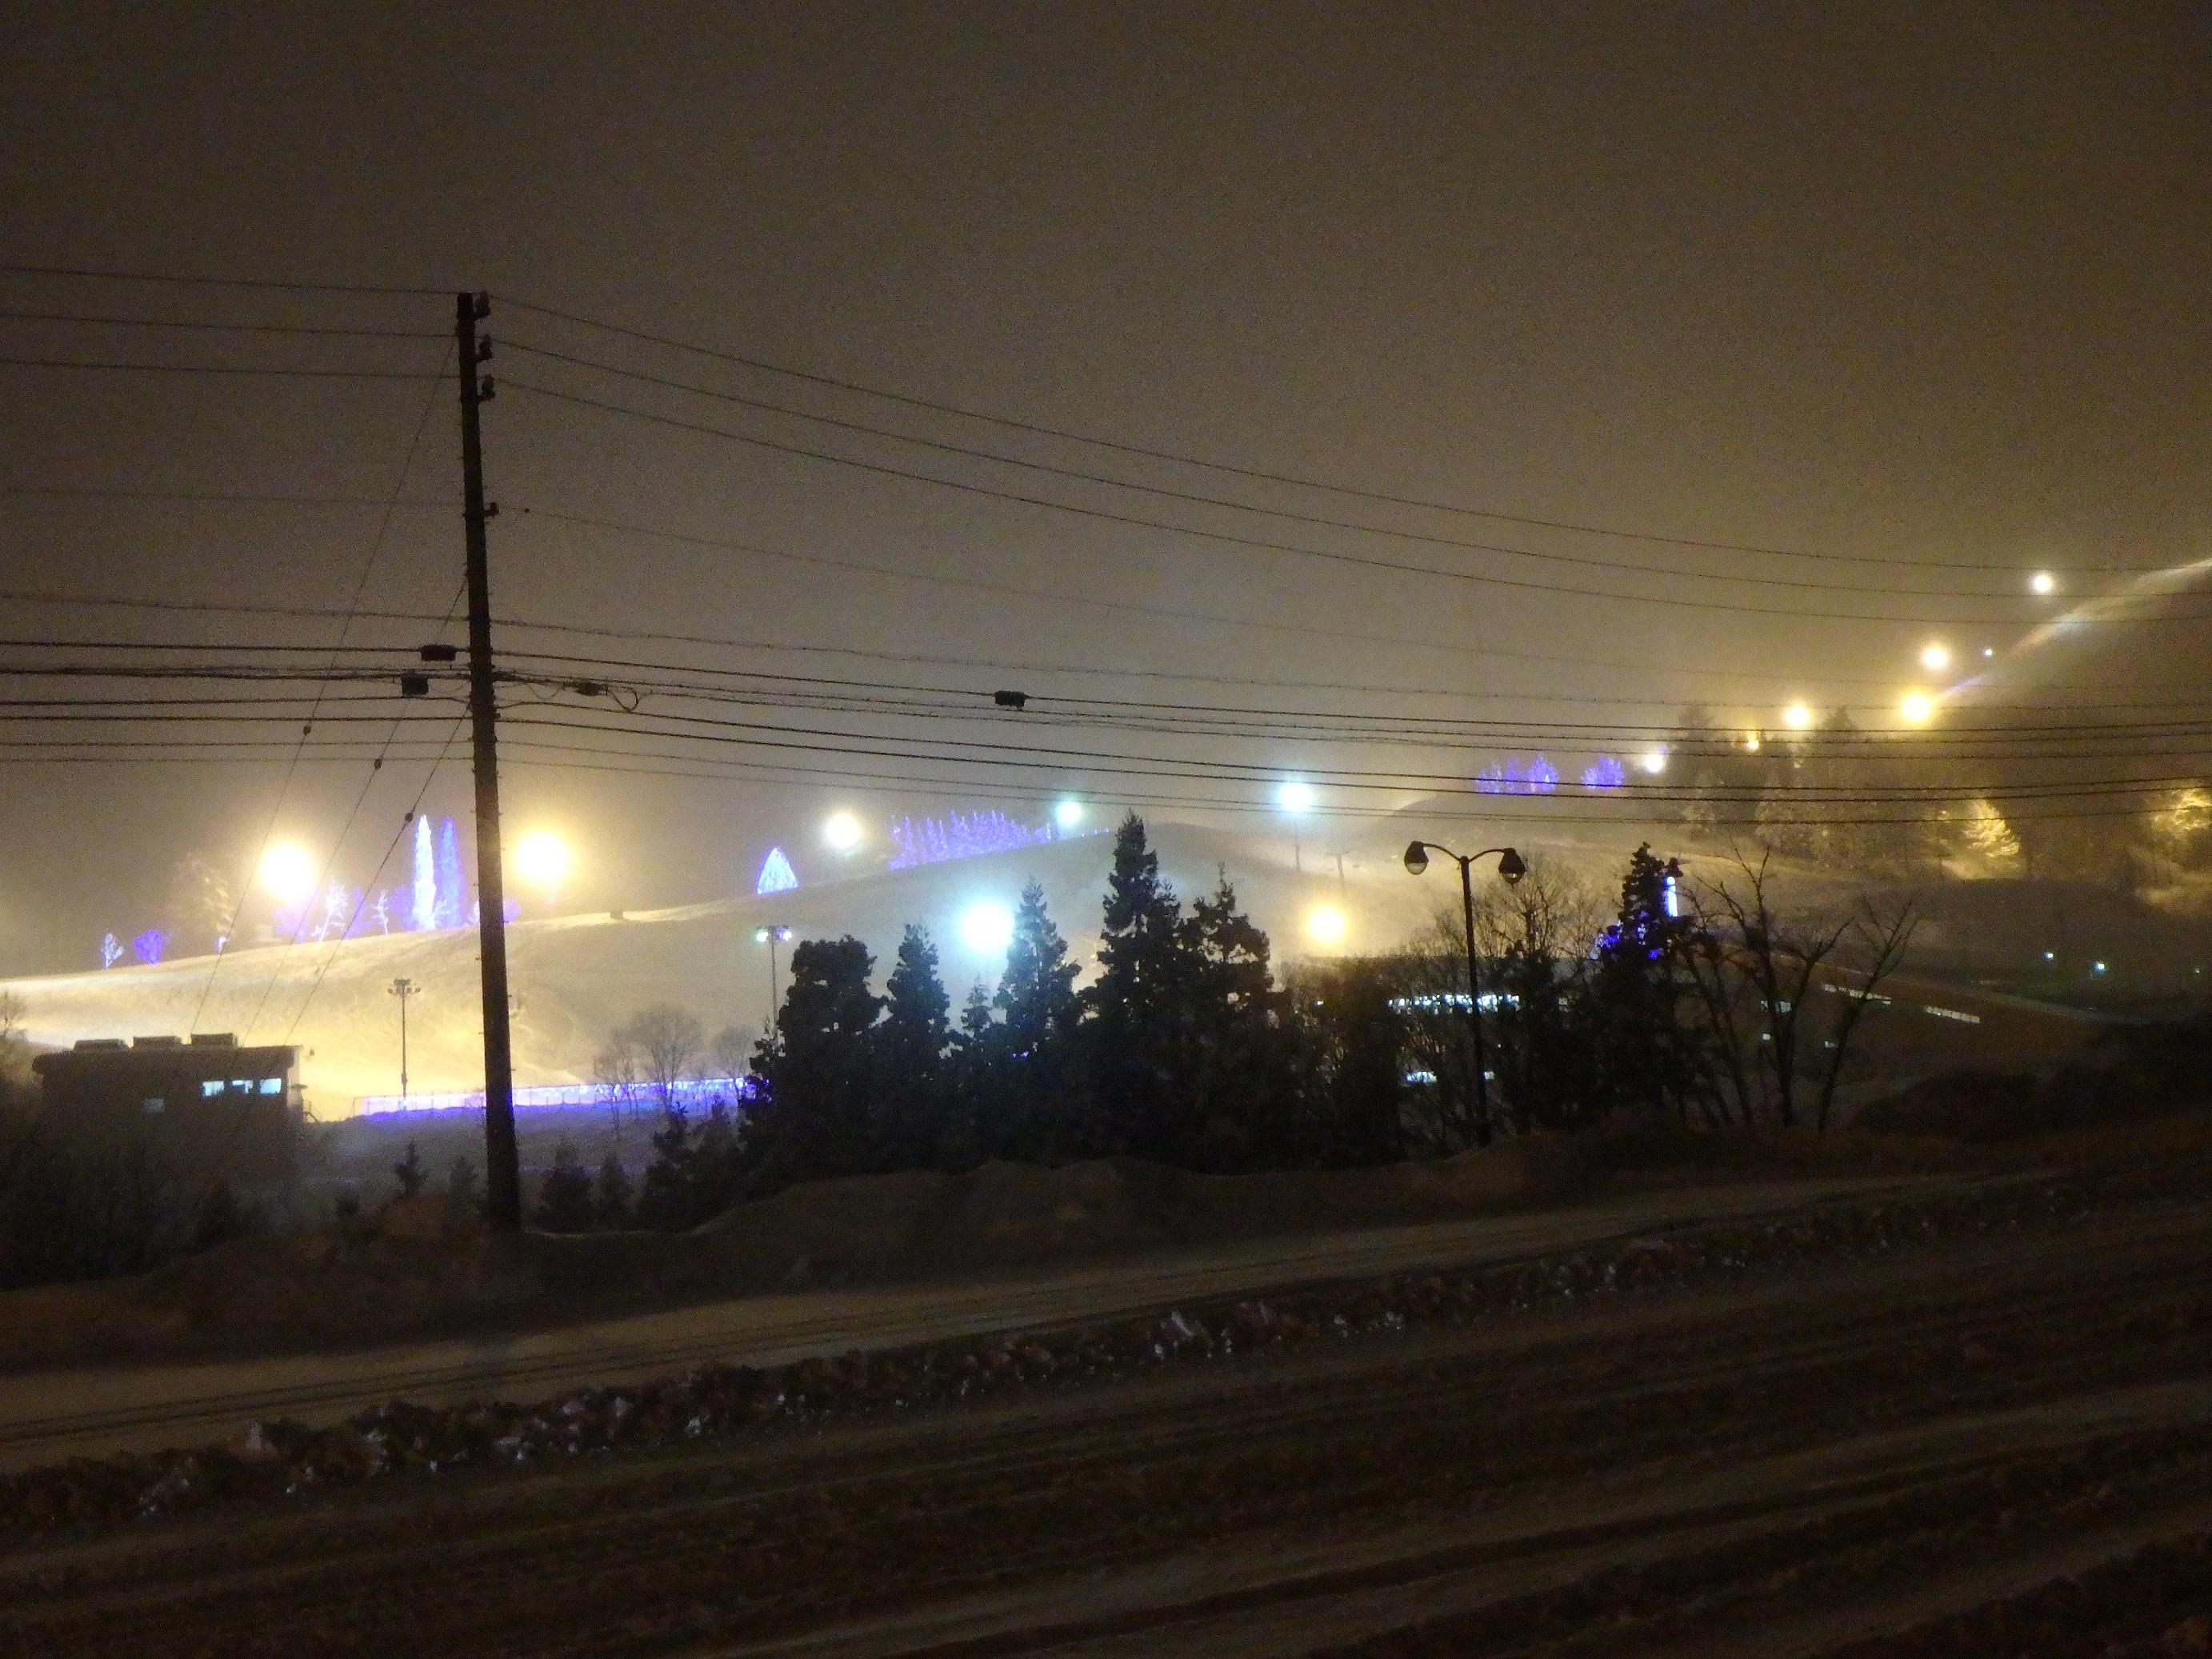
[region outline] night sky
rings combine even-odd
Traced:
[[[1662,726],[1690,700],[1762,720],[1787,700],[1889,708],[1926,638],[2002,650],[2042,618],[2026,573],[2066,572],[2069,596],[2212,551],[2207,538],[2212,35],[2186,5],[448,6],[14,4],[0,36],[0,307],[21,313],[386,330],[427,337],[230,333],[0,319],[0,356],[438,375],[456,287],[490,290],[499,394],[485,417],[500,615],[599,633],[502,632],[514,649],[987,693],[999,685],[1151,703]],[[460,580],[452,383],[0,365],[0,630],[14,640],[411,645],[445,615]],[[100,931],[147,924],[183,852],[243,872],[272,831],[323,845],[352,817],[334,872],[367,882],[410,803],[464,813],[465,765],[428,766],[451,717],[424,718],[373,781],[362,756],[289,763],[296,726],[264,727],[255,759],[153,754],[101,765],[10,747],[0,807],[0,972],[90,967]],[[654,778],[514,757],[510,817],[564,830],[583,858],[576,903],[641,906],[739,891],[772,840],[805,858],[823,809],[1040,811],[1060,787],[1172,811],[1259,799],[1244,787],[963,770],[934,760],[822,757],[726,747],[702,777]],[[1298,769],[1464,765],[1421,746],[1172,736],[1129,724],[1033,728],[1000,737]],[[428,289],[343,294],[58,277],[30,266]],[[931,404],[1371,495],[1328,493],[959,417]],[[952,727],[783,707],[740,717],[906,738]],[[568,322],[532,304],[825,378],[799,380]],[[27,594],[330,611],[303,617],[34,602]],[[2139,630],[2116,659],[2186,645],[2172,628]]]

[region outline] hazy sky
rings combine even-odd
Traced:
[[[1892,702],[1925,636],[2002,647],[2037,619],[2023,574],[2204,556],[2211,48],[2186,5],[544,6],[17,4],[0,34],[0,262],[491,291],[503,391],[486,415],[499,610],[530,621],[848,650],[854,655],[515,635],[535,648],[986,690],[1002,684],[1129,700],[1386,712],[1407,700],[1328,690],[1339,684],[1491,696],[1423,708],[1633,726],[1698,699],[1729,708]],[[178,375],[0,366],[0,482],[13,486],[404,499],[399,507],[18,495],[0,499],[0,587],[57,594],[441,613],[459,580],[451,385]],[[100,930],[149,925],[173,860],[190,847],[242,868],[269,830],[327,840],[355,813],[339,872],[367,880],[427,766],[302,765],[238,764],[40,765],[15,757],[0,812],[0,969],[88,965]],[[585,849],[589,902],[636,905],[732,890],[772,840],[802,847],[833,799],[885,813],[942,804],[913,787],[743,777],[673,782],[519,765],[510,784],[517,822],[559,823]],[[1544,530],[1210,474],[856,397],[562,324],[520,299],[836,378],[1159,451],[1503,514],[1843,556],[1795,559]],[[158,287],[0,275],[9,311],[442,331],[451,300]],[[76,328],[0,319],[5,356],[440,369],[441,343]],[[1243,514],[927,451],[527,356],[523,344],[1134,483],[1431,536],[1425,543]],[[324,643],[337,622],[4,603],[9,637]],[[1456,573],[1456,580],[1302,557],[836,465],[531,394],[525,384],[1065,505]],[[1288,738],[1233,751],[1270,765],[1414,767],[1421,750],[1325,751]],[[827,566],[554,520],[557,513],[842,562]],[[1034,779],[961,788],[1013,811],[1050,798]],[[449,763],[428,784],[432,810],[461,811],[466,774]],[[412,642],[425,624],[362,621],[351,642]],[[1137,793],[1070,763],[1071,787]]]

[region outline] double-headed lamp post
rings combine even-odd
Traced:
[[[1510,885],[1516,883],[1528,871],[1524,859],[1511,847],[1482,850],[1470,854],[1460,854],[1437,844],[1415,840],[1407,846],[1403,860],[1407,872],[1418,876],[1427,871],[1431,852],[1456,861],[1462,878],[1471,1061],[1476,1105],[1476,1127],[1479,1144],[1488,1145],[1492,1138],[1486,1084],[1484,1045],[1480,1017],[1471,868],[1479,860],[1498,855],[1499,877]]]

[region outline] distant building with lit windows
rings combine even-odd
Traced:
[[[59,1109],[92,1110],[131,1108],[143,1113],[190,1116],[219,1102],[232,1107],[251,1101],[284,1109],[296,1104],[298,1048],[287,1045],[241,1047],[227,1033],[190,1037],[161,1036],[79,1041],[71,1049],[35,1056],[32,1062],[47,1105]]]

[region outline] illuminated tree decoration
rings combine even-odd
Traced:
[[[160,963],[167,939],[165,933],[160,928],[148,930],[137,936],[132,942],[132,949],[141,963],[149,965]]]
[[[447,816],[440,824],[435,866],[434,925],[441,928],[463,926],[468,908],[465,903],[466,888],[462,873],[457,829],[453,819]]]
[[[379,934],[388,934],[392,930],[391,901],[392,896],[388,890],[380,890],[370,902],[367,923],[374,927]]]
[[[345,937],[358,905],[358,893],[337,882],[331,882],[324,893],[319,913],[312,927],[312,935],[318,942]]]
[[[1540,753],[1524,763],[1519,757],[1509,757],[1503,763],[1494,763],[1480,769],[1474,781],[1478,793],[1525,795],[1553,793],[1558,782],[1559,773]]]
[[[893,823],[889,833],[893,848],[888,867],[900,869],[1012,850],[1026,846],[1048,843],[1058,838],[1051,823],[1031,829],[992,809],[971,814],[951,813],[945,818],[901,819]]]
[[[1609,789],[1621,787],[1626,782],[1626,770],[1622,762],[1612,756],[1600,755],[1595,764],[1581,772],[1581,782],[1585,787],[1594,789]]]
[[[763,863],[757,879],[755,890],[757,896],[795,890],[799,883],[786,854],[780,846],[771,848]]]
[[[100,949],[103,969],[112,968],[124,954],[124,948],[118,941],[112,932],[103,934]]]
[[[428,817],[418,814],[414,824],[413,880],[410,899],[410,927],[416,931],[430,931],[438,926],[436,916],[437,883],[434,860],[432,830]]]

